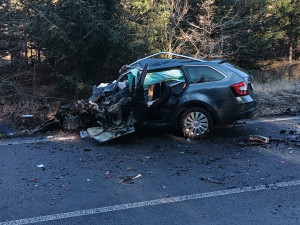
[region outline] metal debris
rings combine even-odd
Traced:
[[[125,183],[139,178],[142,177],[142,174],[139,174],[133,177],[128,177],[118,183]]]

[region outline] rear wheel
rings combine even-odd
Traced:
[[[206,136],[213,128],[213,121],[212,117],[209,112],[208,112],[204,109],[199,107],[195,107],[187,110],[182,114],[180,121],[180,129],[184,137],[188,137],[192,139],[200,139]]]

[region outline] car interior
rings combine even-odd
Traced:
[[[162,75],[157,83],[153,82],[145,88],[145,97],[147,105],[147,120],[153,122],[162,122],[168,119],[172,113],[180,99],[180,95],[181,96],[186,86],[186,83],[183,74],[181,78],[175,77],[173,80],[172,77],[166,76],[164,78],[164,71],[159,71],[160,75]],[[152,73],[152,75],[156,73]]]

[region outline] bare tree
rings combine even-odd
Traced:
[[[234,49],[228,48],[234,40],[239,33],[235,28],[239,24],[243,21],[240,17],[238,13],[233,13],[233,9],[232,7],[222,16],[216,16],[216,6],[214,0],[205,0],[202,4],[198,4],[201,13],[197,16],[195,21],[188,23],[189,28],[185,31],[181,30],[181,34],[180,39],[186,42],[186,46],[185,53],[192,53],[195,57],[210,58],[224,58],[236,53],[241,48],[244,46],[238,46]]]
[[[166,0],[166,4],[165,5],[166,9],[166,13],[167,13],[169,18],[169,22],[166,28],[166,31],[164,36],[162,36],[162,42],[166,48],[167,51],[176,53],[181,52],[181,49],[184,44],[184,40],[183,42],[181,38],[178,37],[181,35],[182,25],[183,22],[186,22],[186,18],[189,8],[188,1],[186,0]]]

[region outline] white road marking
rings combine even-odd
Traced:
[[[29,144],[40,143],[44,143],[54,141],[60,141],[77,140],[78,138],[78,136],[74,135],[70,136],[49,136],[41,138],[22,139],[16,140],[8,140],[1,142],[0,141],[0,146],[16,145],[23,144]]]
[[[146,201],[130,203],[117,205],[98,208],[62,213],[43,216],[29,218],[9,221],[4,222],[0,222],[0,225],[14,225],[29,224],[41,222],[51,221],[69,218],[91,215],[109,212],[144,207],[159,205],[185,201],[200,199],[214,197],[228,195],[241,193],[259,191],[287,187],[300,185],[300,180],[294,180],[296,181],[282,182],[265,185],[260,185],[249,187],[237,188],[233,189],[216,191],[210,192],[187,195],[158,199]]]

